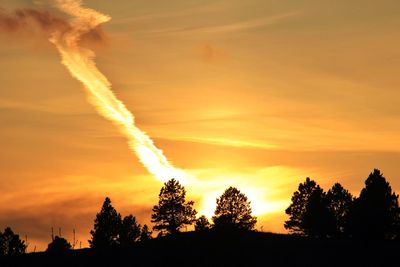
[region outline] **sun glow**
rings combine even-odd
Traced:
[[[289,205],[291,199],[282,199],[282,188],[287,188],[286,184],[288,180],[293,179],[300,170],[294,169],[290,169],[284,166],[274,166],[259,170],[254,173],[239,172],[233,172],[226,170],[224,175],[215,174],[211,171],[197,174],[201,178],[201,182],[193,185],[196,189],[196,192],[202,192],[202,198],[199,204],[198,209],[199,214],[204,215],[209,218],[213,216],[216,205],[216,199],[221,196],[225,189],[230,186],[236,187],[247,196],[251,206],[253,215],[261,217],[269,214],[281,212]],[[261,184],[258,188],[254,184]],[[219,169],[219,172],[224,171]]]
[[[244,193],[248,198],[250,205],[252,209],[252,214],[256,216],[260,216],[272,213],[280,212],[288,206],[288,201],[276,200],[270,200],[266,199],[265,194],[265,190],[261,189],[248,188],[244,188],[244,189],[240,187],[240,191]],[[225,188],[222,190],[217,190],[210,192],[206,192],[203,197],[199,210],[199,214],[205,215],[207,218],[211,218],[214,214],[216,206],[216,200],[223,192]]]

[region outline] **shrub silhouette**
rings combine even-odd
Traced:
[[[170,179],[172,180],[167,181],[161,189],[159,195],[159,200],[158,205],[156,205],[152,208],[153,213],[151,216],[152,219],[151,222],[155,223],[154,230],[159,231],[159,235],[168,234],[173,234],[178,233],[180,229],[186,225],[191,225],[195,220],[196,210],[193,209],[193,201],[186,202],[185,198],[186,194],[185,188],[175,179]]]
[[[248,198],[235,187],[229,187],[217,200],[217,206],[215,212],[215,214],[212,219],[214,223],[214,228],[222,230],[253,230],[257,221],[257,218],[252,216],[252,212]]]
[[[329,191],[328,191],[326,196],[328,200],[330,212],[334,215],[335,219],[335,230],[334,237],[344,237],[349,234],[347,229],[349,213],[353,200],[353,196],[345,189],[339,183],[335,183]]]
[[[71,249],[72,247],[70,243],[64,238],[57,236],[55,236],[55,237],[50,244],[49,242],[47,249],[46,248],[46,252],[53,253],[62,253],[67,251]]]
[[[202,215],[196,220],[195,225],[195,231],[205,231],[210,229],[211,227],[211,225],[209,221],[206,216]]]
[[[14,233],[10,227],[6,227],[3,233],[0,233],[0,255],[2,255],[11,256],[24,254],[26,250],[26,245],[24,241],[19,238],[19,235]]]
[[[122,223],[121,220],[121,216],[115,209],[111,204],[111,201],[107,196],[102,206],[101,210],[96,216],[94,224],[94,229],[90,231],[92,238],[89,242],[91,248],[100,249],[106,249],[118,246],[118,237],[120,228]]]
[[[350,210],[349,221],[349,229],[352,236],[356,238],[375,239],[394,238],[399,220],[399,211],[398,196],[392,190],[382,173],[377,169],[374,170],[365,181],[365,186],[361,191],[360,196],[354,200],[354,204]]]

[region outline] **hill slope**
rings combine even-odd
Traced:
[[[72,251],[62,255],[49,255],[45,253],[33,253],[17,257],[3,258],[0,262],[0,266],[113,266],[398,266],[399,262],[398,254],[400,250],[400,241],[373,241],[327,240],[311,239],[286,235],[253,232],[245,233],[188,232],[174,236],[155,239],[140,244],[128,250],[121,250],[98,252],[86,249]]]

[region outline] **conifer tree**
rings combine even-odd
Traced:
[[[153,212],[151,221],[155,224],[153,228],[154,230],[159,231],[161,235],[166,234],[174,234],[179,232],[181,228],[187,225],[191,225],[195,220],[196,210],[193,209],[194,201],[185,201],[186,193],[185,189],[176,179],[172,179],[167,181],[161,189],[159,195],[159,200],[158,205],[155,205],[152,210]]]
[[[218,229],[227,230],[253,230],[258,219],[252,215],[252,210],[250,205],[250,201],[248,201],[247,197],[236,188],[234,187],[229,187],[217,200],[217,206],[215,212],[215,214],[212,219],[214,223],[214,228]]]
[[[96,216],[94,224],[94,229],[90,231],[92,238],[89,242],[91,248],[100,249],[105,249],[118,246],[118,237],[120,229],[122,223],[121,216],[115,209],[111,204],[111,200],[107,197],[104,202],[102,206],[101,210]]]

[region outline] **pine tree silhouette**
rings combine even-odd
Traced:
[[[186,193],[185,189],[176,179],[172,179],[167,182],[164,185],[161,189],[159,196],[159,200],[158,204],[153,207],[152,221],[155,225],[153,229],[160,232],[160,234],[174,234],[180,231],[180,229],[186,225],[191,225],[195,220],[196,210],[193,209],[193,201],[185,202]]]

